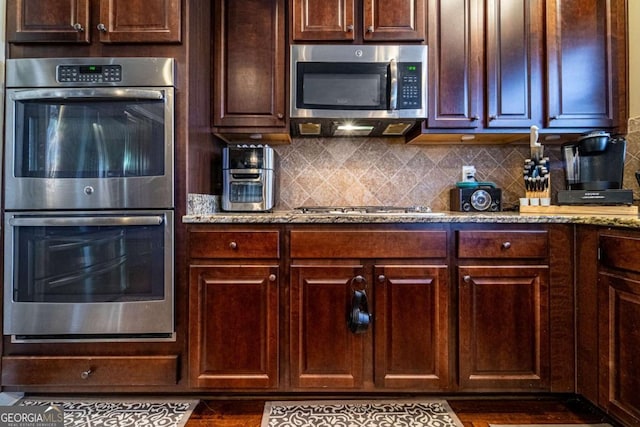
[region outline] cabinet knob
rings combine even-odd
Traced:
[[[229,248],[233,250],[235,250],[239,247],[238,246],[237,242],[233,241],[229,243]]]
[[[348,32],[352,32],[354,28],[353,24],[350,24],[346,26],[346,31]]]
[[[505,250],[510,248],[511,247],[511,243],[508,241],[502,243],[502,248],[505,249]]]
[[[386,281],[386,279],[385,275],[382,275],[382,274],[378,276],[378,281],[381,282],[381,283]]]
[[[103,23],[99,23],[97,26],[97,29],[101,32],[107,32],[107,28],[106,27]]]
[[[480,119],[478,115],[475,115],[471,117],[470,120],[471,121],[478,121]]]
[[[278,119],[282,120],[284,117],[285,116],[281,113],[278,113],[277,116]]]
[[[83,32],[84,30],[83,26],[79,23],[75,23],[74,25],[73,23],[73,29],[77,31],[78,32]]]
[[[91,368],[90,368],[85,371],[81,372],[80,377],[84,380],[88,379],[93,372]]]
[[[268,278],[270,282],[275,282],[276,280],[276,275],[274,274],[270,274]]]
[[[497,119],[497,116],[496,115],[492,115],[490,116],[489,117],[489,121],[493,121]]]
[[[553,121],[558,119],[558,116],[552,116],[548,118],[550,119],[548,120]]]
[[[372,26],[368,26],[367,28],[367,32],[369,33],[373,33],[374,31],[374,27]]]
[[[471,276],[467,275],[463,276],[463,281],[466,283],[470,283],[471,281]]]

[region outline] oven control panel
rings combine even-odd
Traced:
[[[71,82],[100,83],[118,82],[122,81],[122,65],[59,65],[57,68],[57,81],[62,83]]]

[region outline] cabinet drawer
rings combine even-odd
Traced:
[[[547,256],[548,252],[548,235],[547,231],[506,231],[499,230],[495,231],[458,231],[458,258],[543,258]]]
[[[299,231],[293,230],[291,234],[291,258],[445,258],[447,254],[447,231],[374,231],[370,230],[362,231]]]
[[[280,254],[279,241],[279,231],[254,231],[206,232],[192,231],[189,235],[189,254],[191,258],[279,258]]]
[[[168,356],[112,356],[104,357],[58,356],[54,357],[44,356],[10,356],[2,358],[2,386],[26,386],[30,385],[57,386],[127,386],[172,385],[177,384],[177,355]]]
[[[622,269],[640,273],[640,265],[637,260],[640,254],[640,238],[624,237],[619,236],[601,235],[599,240],[600,256],[600,260],[601,264],[608,267]]]

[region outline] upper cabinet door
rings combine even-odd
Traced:
[[[33,42],[68,43],[90,43],[89,0],[7,0],[7,41],[12,43]]]
[[[625,47],[615,43],[626,40],[618,18],[625,15],[621,11],[623,0],[549,0],[547,4],[548,121],[547,126],[551,128],[572,127],[600,127],[609,128],[615,126],[618,112],[615,100],[622,92],[617,85],[624,84],[624,78],[618,79],[619,68],[625,64],[619,62],[619,55]]]
[[[429,68],[428,127],[441,128],[475,129],[481,127],[483,85],[482,80],[483,53],[482,46],[483,19],[482,6],[473,0],[429,0],[428,18],[429,22]]]
[[[100,22],[96,24],[98,30],[100,34],[100,41],[106,43],[129,42],[154,42],[165,43],[181,41],[181,9],[180,0],[100,0]]]
[[[365,41],[425,41],[425,8],[426,0],[364,0],[363,11],[364,33],[363,37]]]
[[[527,128],[533,125],[542,126],[543,113],[542,60],[543,8],[539,0],[487,0],[486,7],[486,116],[486,127],[516,127]]]
[[[355,40],[354,21],[355,0],[292,0],[291,5],[293,41],[313,41],[318,40],[351,41]]]

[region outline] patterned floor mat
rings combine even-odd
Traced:
[[[64,414],[64,423],[65,427],[75,426],[108,427],[180,427],[184,426],[198,403],[198,400],[173,400],[169,401],[159,400],[120,400],[102,399],[98,400],[37,398],[24,398],[17,405],[28,406],[32,405],[61,407]]]
[[[463,427],[461,423],[445,400],[376,400],[356,401],[346,400],[344,401],[302,401],[266,402],[261,427],[320,427],[331,426],[374,427],[390,426],[397,427]]]

